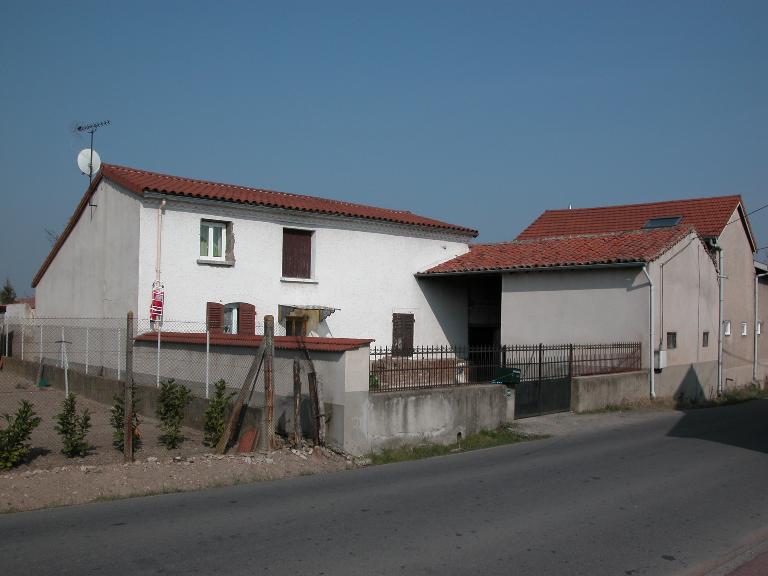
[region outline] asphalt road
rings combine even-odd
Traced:
[[[289,480],[0,516],[0,571],[3,575],[84,574],[327,574],[438,574],[593,575],[689,574],[768,528],[768,400],[722,408],[656,415],[645,421],[610,429],[427,460]]]

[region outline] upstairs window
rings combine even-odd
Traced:
[[[282,276],[286,278],[311,279],[312,275],[312,246],[313,232],[308,230],[303,230],[284,228],[283,233]]]
[[[224,222],[218,222],[202,220],[200,226],[200,244],[199,255],[201,259],[216,260],[225,260],[227,248],[227,224]]]
[[[709,331],[704,331],[702,335],[702,347],[708,347],[709,345]]]
[[[748,334],[748,323],[746,322],[742,322],[741,325],[741,336],[747,336]]]
[[[731,336],[731,321],[726,319],[723,323],[723,330],[724,336]]]
[[[756,333],[759,337],[761,335],[762,331],[762,322],[760,321],[758,321],[756,327]]]
[[[644,229],[664,228],[669,227],[674,227],[682,220],[682,216],[670,216],[668,217],[662,217],[652,218],[645,222],[643,226]]]

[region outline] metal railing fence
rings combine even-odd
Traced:
[[[634,371],[642,368],[641,345],[638,341],[625,343],[593,344],[482,346],[419,346],[405,352],[387,347],[373,347],[370,354],[369,387],[372,392],[420,389],[488,383],[493,380],[499,368],[516,368],[520,370],[520,378],[522,382],[546,379]]]

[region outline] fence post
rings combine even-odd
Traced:
[[[25,324],[22,320],[21,329],[21,360],[24,361],[24,348],[25,328]]]
[[[42,367],[43,361],[43,329],[42,322],[40,323],[39,338],[39,358],[40,364]]]
[[[6,315],[4,318],[4,322],[5,344],[5,356],[8,357],[9,353],[9,344],[8,323],[8,318]]]
[[[117,380],[119,381],[121,378],[121,361],[120,363],[121,356],[120,352],[121,347],[122,335],[121,331],[118,327],[117,336]]]
[[[64,368],[64,328],[62,325],[61,330],[60,355],[60,368]]]
[[[159,388],[160,386],[160,364],[161,344],[161,340],[162,322],[158,323],[157,341],[156,364],[156,387]]]
[[[272,315],[265,315],[264,320],[264,380],[265,402],[265,442],[267,450],[273,449],[274,422],[274,379],[273,368],[274,346],[274,319]]]
[[[293,426],[294,430],[293,439],[294,445],[297,449],[300,446],[302,437],[300,415],[301,392],[300,363],[298,359],[294,359],[293,368],[294,389],[293,390]]]
[[[89,327],[86,327],[86,332],[85,355],[85,372],[86,376],[88,374],[89,366]]]
[[[124,462],[133,462],[133,404],[133,329],[133,313],[128,311],[126,325],[126,372],[124,386]]]
[[[573,377],[573,352],[574,348],[573,344],[569,344],[569,352],[568,369],[568,373],[569,379]]]
[[[209,387],[210,379],[209,375],[210,361],[210,333],[206,325],[206,350],[205,373],[205,398],[209,400]]]

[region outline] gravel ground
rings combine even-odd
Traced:
[[[261,452],[248,455],[224,456],[210,454],[211,449],[202,444],[202,432],[188,428],[184,429],[185,441],[178,449],[170,450],[158,444],[159,430],[155,419],[143,417],[140,426],[142,441],[133,464],[123,464],[123,454],[112,446],[112,430],[109,424],[109,407],[78,397],[78,412],[87,407],[91,414],[92,427],[87,438],[92,447],[85,458],[69,458],[61,453],[61,441],[55,430],[55,416],[61,409],[64,392],[53,388],[39,389],[33,382],[2,370],[0,374],[0,414],[13,413],[21,400],[26,399],[34,404],[34,410],[43,420],[31,437],[32,452],[28,460],[10,471],[0,472],[0,513],[83,503],[91,501],[187,490],[340,470],[356,466],[352,459],[321,447],[313,449],[305,444],[299,451],[284,447],[269,453]]]

